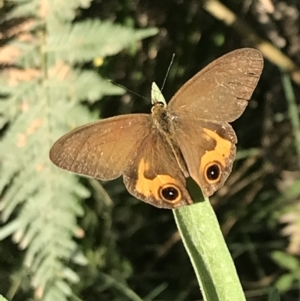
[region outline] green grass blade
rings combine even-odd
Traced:
[[[184,245],[192,263],[194,269],[205,301],[223,301],[227,300],[234,301],[242,301],[246,300],[232,259],[224,239],[214,212],[208,199],[203,200],[194,205],[190,206],[186,206],[179,209],[173,210],[176,223],[181,235]],[[197,186],[197,193],[191,195],[195,202],[202,196]],[[191,193],[195,189],[189,189]]]
[[[102,283],[106,283],[110,288],[113,288],[123,294],[123,300],[139,301],[143,301],[138,295],[127,286],[111,276],[107,274],[99,272],[99,276],[102,281]]]
[[[286,98],[288,106],[288,112],[292,127],[295,140],[295,145],[297,153],[298,159],[298,166],[300,166],[300,120],[298,111],[296,98],[293,89],[290,77],[287,73],[283,72],[282,73],[282,80],[284,91]]]

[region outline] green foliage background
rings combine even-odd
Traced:
[[[205,9],[205,2],[193,0],[183,1],[140,1],[136,0],[106,1],[77,0],[65,1],[0,1],[0,65],[0,123],[1,127],[0,156],[1,220],[0,239],[0,292],[10,300],[26,300],[32,298],[52,301],[77,296],[84,300],[201,300],[198,284],[177,232],[171,212],[153,208],[133,198],[126,192],[121,179],[101,185],[97,181],[80,178],[58,169],[49,162],[48,153],[53,142],[64,133],[77,126],[98,118],[133,112],[150,112],[150,101],[129,93],[109,83],[106,79],[111,79],[148,98],[152,80],[162,85],[172,54],[176,56],[163,93],[168,100],[185,81],[212,60],[229,51],[241,47],[255,47],[247,31],[239,35],[233,25],[228,27]],[[232,174],[225,187],[211,198],[225,237],[233,257],[248,300],[253,301],[267,300],[269,288],[276,284],[282,293],[282,300],[299,300],[299,199],[300,193],[299,166],[299,83],[293,82],[279,70],[280,61],[275,59],[270,63],[267,59],[262,77],[246,112],[234,125],[239,141],[239,154]],[[274,11],[263,1],[254,2],[229,0],[222,3],[243,19],[258,36],[280,49],[297,65],[300,61],[299,17],[300,5],[297,1],[273,1]]]

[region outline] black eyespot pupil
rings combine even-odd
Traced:
[[[206,171],[207,177],[210,180],[217,180],[219,178],[220,174],[220,169],[218,165],[216,164],[214,164],[212,165],[207,168],[207,173]]]
[[[173,187],[167,187],[161,190],[163,191],[161,191],[163,198],[164,198],[169,201],[173,201],[177,199],[179,195],[179,193],[177,189]]]

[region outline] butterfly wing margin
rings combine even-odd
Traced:
[[[109,118],[85,125],[75,129],[57,140],[50,150],[50,158],[53,163],[59,167],[73,172],[79,174],[103,180],[110,180],[121,176],[135,158],[139,149],[140,145],[149,134],[151,129],[151,119],[150,115],[144,114],[130,114]]]
[[[208,65],[183,85],[173,97],[169,103],[168,108],[172,115],[187,114],[185,113],[193,114],[199,118],[208,120],[223,121],[231,122],[240,117],[248,103],[257,84],[263,68],[263,58],[261,53],[257,50],[250,48],[243,48],[231,52],[219,58]]]
[[[170,146],[160,133],[155,130],[143,141],[138,153],[129,169],[125,171],[123,178],[127,190],[134,196],[143,201],[159,208],[163,208],[172,209],[193,203],[193,202],[186,188],[186,180],[182,171],[179,166],[176,158]],[[178,193],[178,196],[171,200],[165,198],[163,193]],[[175,191],[169,190],[163,190],[167,188],[175,189]]]

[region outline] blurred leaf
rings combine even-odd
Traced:
[[[275,262],[283,268],[284,268],[290,271],[294,271],[299,268],[299,259],[291,255],[281,251],[274,251],[273,253],[272,251],[271,257]]]
[[[274,287],[269,295],[268,301],[280,301],[280,297],[278,289],[275,288]]]
[[[294,278],[292,274],[284,274],[286,275],[282,275],[276,282],[276,286],[277,288],[280,292],[284,292],[288,290],[293,286]]]

